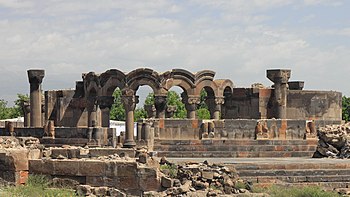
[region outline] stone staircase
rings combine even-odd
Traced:
[[[305,140],[249,140],[251,139],[243,140],[178,140],[163,140],[155,139],[153,149],[157,156],[190,158],[203,157],[225,157],[223,158],[235,157],[306,157],[310,158],[316,150],[317,144],[317,139]]]
[[[350,160],[330,159],[317,159],[295,158],[288,158],[288,160],[279,160],[276,158],[270,158],[270,159],[250,161],[251,162],[232,162],[242,180],[249,180],[255,185],[259,186],[280,185],[290,185],[297,186],[316,185],[327,189],[340,188],[346,188],[350,187]]]

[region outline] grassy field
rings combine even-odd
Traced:
[[[76,196],[74,191],[73,190],[58,188],[49,188],[50,181],[44,176],[36,175],[34,176],[29,176],[28,180],[26,185],[22,186],[12,187],[8,187],[0,188],[0,196],[13,197],[74,197]]]
[[[270,195],[272,197],[335,197],[342,196],[338,194],[338,193],[330,191],[325,191],[319,187],[314,186],[300,187],[290,187],[274,186],[270,186],[272,187],[264,188],[254,188],[253,191],[259,193],[266,193]]]

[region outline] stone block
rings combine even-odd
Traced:
[[[135,177],[136,175],[137,168],[137,164],[134,162],[127,162],[123,163],[116,163],[117,172],[117,176],[126,177]]]
[[[54,162],[51,160],[46,160],[37,159],[33,160],[29,160],[29,172],[32,174],[54,174]]]
[[[201,172],[201,176],[203,179],[212,180],[214,176],[214,172],[212,171],[202,170]]]
[[[107,196],[108,194],[108,187],[97,187],[96,189],[95,187],[94,194],[97,196]]]
[[[54,171],[53,174],[56,175],[69,175],[73,176],[75,175],[79,175],[80,168],[79,167],[79,161],[71,160],[53,160]]]
[[[157,169],[151,168],[140,168],[138,172],[139,186],[142,191],[157,191],[159,190],[161,186],[161,181],[159,177],[158,179],[157,172],[158,172]]]
[[[114,177],[114,181],[118,189],[133,190],[138,190],[140,189],[139,186],[136,176],[130,177],[129,175],[128,177],[122,176],[116,176],[118,177]]]
[[[173,179],[163,176],[162,178],[161,176],[161,186],[165,188],[169,188],[173,187]]]
[[[82,160],[77,162],[79,162],[80,163],[76,163],[78,167],[79,171],[79,175],[86,176],[105,176],[106,172],[105,168],[106,166],[104,161],[94,160]]]

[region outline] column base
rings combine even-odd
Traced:
[[[124,148],[132,148],[136,146],[136,145],[135,141],[131,140],[129,141],[125,141],[123,145]]]

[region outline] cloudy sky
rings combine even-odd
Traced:
[[[111,68],[116,68],[126,72],[141,67],[148,67],[160,72],[177,68],[184,68],[194,72],[205,69],[216,70],[216,78],[230,78],[238,87],[249,87],[252,83],[260,82],[267,86],[272,84],[265,76],[267,68],[292,68],[292,80],[305,80],[305,89],[337,90],[350,97],[350,1],[344,0],[191,0],[146,0],[135,1],[99,0],[0,0],[0,65],[1,71],[0,82],[1,98],[12,103],[18,93],[29,93],[29,87],[26,70],[30,68],[42,68],[46,70],[43,86],[43,90],[73,88],[76,80],[81,80],[81,73],[92,71],[99,73]]]

